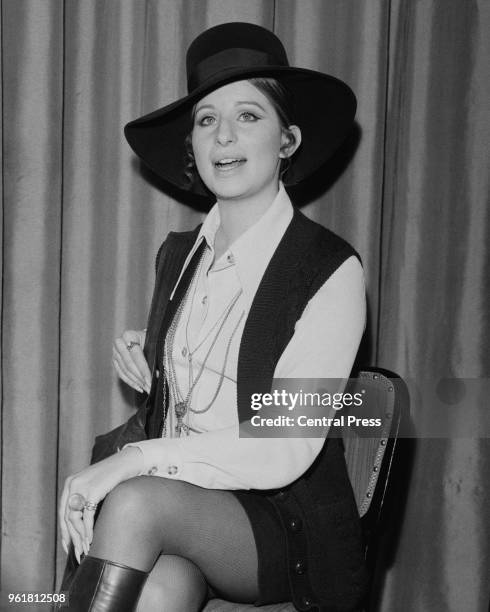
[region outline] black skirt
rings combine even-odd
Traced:
[[[267,496],[259,492],[238,490],[231,491],[242,505],[250,521],[254,535],[258,558],[258,582],[259,596],[254,605],[258,606],[292,601],[292,597],[289,584],[288,574],[287,543],[279,514]]]

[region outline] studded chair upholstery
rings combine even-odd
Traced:
[[[366,392],[369,397],[368,405],[358,409],[357,417],[380,418],[382,425],[375,434],[366,434],[366,428],[344,428],[344,440],[346,464],[358,507],[364,537],[366,561],[371,577],[375,574],[378,544],[384,527],[382,510],[389,495],[390,476],[395,462],[395,454],[402,418],[408,418],[408,391],[404,381],[393,372],[379,368],[364,368],[350,381],[349,392]]]
[[[362,418],[380,418],[382,426],[375,428],[375,433],[368,433],[369,428],[344,425],[343,434],[347,467],[359,511],[365,542],[366,561],[371,574],[375,573],[377,545],[382,529],[382,508],[387,496],[390,472],[393,462],[402,414],[408,409],[407,405],[408,395],[404,382],[395,373],[379,368],[362,368],[350,382],[346,392],[359,393],[368,398],[368,402],[359,408],[349,410],[344,414]],[[263,612],[296,612],[292,603],[283,603],[257,607],[250,604],[241,604],[228,602],[218,599],[213,599],[207,603],[204,612],[242,612],[256,610]]]

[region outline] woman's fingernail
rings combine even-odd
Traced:
[[[62,546],[66,554],[68,555],[68,548],[66,543],[63,539],[62,542],[61,540]]]
[[[75,556],[77,560],[78,564],[80,564],[80,554],[77,547],[76,549],[75,547]]]

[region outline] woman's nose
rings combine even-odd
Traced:
[[[235,133],[230,121],[223,119],[219,122],[217,129],[216,136],[217,142],[222,145],[226,145],[230,143],[235,141]]]

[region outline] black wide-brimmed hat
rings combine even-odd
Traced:
[[[182,190],[210,196],[200,181],[190,185],[185,175],[186,156],[185,139],[192,130],[191,111],[197,101],[212,91],[230,82],[257,77],[273,77],[282,83],[291,94],[294,113],[294,122],[302,130],[302,143],[294,155],[293,162],[281,179],[287,185],[296,184],[304,180],[326,161],[345,138],[352,126],[356,108],[356,99],[351,89],[342,81],[332,76],[316,71],[289,66],[287,56],[281,41],[269,30],[253,24],[236,22],[219,25],[205,31],[192,42],[186,56],[188,95],[168,105],[129,123],[125,127],[125,135],[134,152],[160,177]]]

